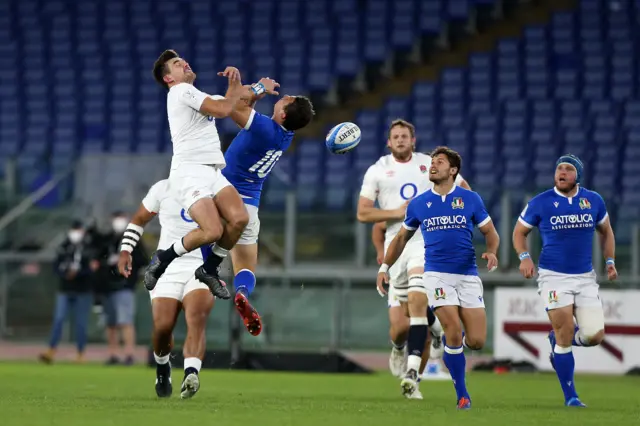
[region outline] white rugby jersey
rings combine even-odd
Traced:
[[[182,207],[177,200],[171,197],[168,185],[168,180],[164,179],[154,184],[149,190],[142,202],[143,206],[150,212],[157,214],[161,227],[161,232],[158,245],[158,249],[168,249],[174,242],[179,240],[192,230],[198,227],[197,223],[191,219],[187,212]],[[179,258],[186,259],[190,258],[196,259],[202,264],[203,258],[203,251],[195,249]]]
[[[171,168],[174,169],[183,164],[199,164],[216,165],[224,167],[226,163],[223,155],[214,117],[204,115],[198,111],[205,98],[210,97],[215,100],[225,98],[218,95],[212,96],[200,91],[190,84],[186,83],[180,83],[170,88],[167,99],[167,112],[173,148],[173,155]]]
[[[429,155],[418,152],[414,152],[408,162],[399,162],[390,154],[381,157],[376,163],[369,167],[365,175],[360,195],[373,201],[377,200],[380,208],[384,210],[392,210],[400,207],[407,201],[432,188],[433,184],[429,179],[429,171],[431,164],[431,159]],[[385,237],[385,249],[401,229],[403,220],[401,219],[396,221],[388,221]],[[420,232],[416,232],[412,238],[411,243],[422,241],[422,236]],[[459,174],[455,182],[459,184],[462,178]]]

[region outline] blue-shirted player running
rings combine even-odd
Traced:
[[[274,90],[280,85],[272,79],[265,78],[253,85],[255,96],[249,101],[239,101],[230,117],[242,128],[225,153],[226,167],[221,171],[227,180],[234,186],[243,199],[249,215],[249,222],[238,241],[230,253],[235,275],[234,282],[236,290],[235,302],[236,308],[242,317],[245,325],[251,334],[258,335],[262,328],[261,319],[257,312],[251,305],[248,299],[255,286],[256,280],[254,273],[257,267],[258,255],[258,237],[260,225],[258,214],[261,193],[264,182],[279,159],[290,146],[295,131],[305,127],[311,120],[314,114],[313,106],[308,98],[301,96],[284,96],[275,104],[272,116],[268,117],[253,110],[254,103],[267,94],[279,94]]]
[[[478,275],[475,252],[472,242],[474,225],[485,235],[487,250],[482,256],[488,262],[487,266],[491,272],[497,267],[498,261],[496,255],[499,245],[499,237],[481,198],[478,194],[455,185],[455,179],[461,168],[461,158],[458,153],[446,147],[438,147],[432,153],[432,162],[429,175],[434,187],[411,200],[407,208],[403,227],[390,245],[378,275],[378,284],[383,280],[388,283],[388,269],[397,259],[414,233],[420,228],[425,242],[425,266],[422,284],[429,299],[429,303],[441,322],[445,335],[445,351],[443,359],[451,374],[457,395],[457,408],[470,409],[471,403],[465,381],[466,360],[463,351],[464,346],[476,350],[481,349],[486,339],[486,315],[484,307],[482,283]],[[401,385],[405,394],[417,386],[417,373],[427,332],[427,325],[412,324],[409,329],[408,348],[408,370]],[[462,333],[461,320],[465,328],[466,336]]]
[[[534,264],[527,249],[526,237],[533,227],[538,227],[543,245],[538,266],[538,293],[542,296],[553,329],[548,336],[552,351],[550,358],[561,385],[567,406],[584,407],[577,394],[574,382],[574,371],[575,363],[571,346],[596,346],[604,339],[604,314],[598,292],[599,287],[592,263],[592,247],[594,230],[598,231],[606,260],[608,280],[617,279],[615,264],[615,239],[604,201],[599,194],[579,186],[583,171],[583,163],[575,155],[564,155],[556,161],[555,187],[532,198],[522,212],[513,233],[513,245],[521,260],[520,271],[525,278],[534,277]],[[574,325],[574,315],[578,325]]]

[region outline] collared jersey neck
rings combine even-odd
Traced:
[[[576,185],[576,189],[575,194],[574,194],[570,196],[564,194],[560,191],[559,191],[557,187],[554,186],[554,192],[558,195],[564,198],[567,198],[570,205],[571,203],[572,205],[572,200],[579,194],[580,190],[580,186],[578,185]]]
[[[455,188],[456,190],[457,185],[454,183],[452,187],[449,191],[448,193],[443,195],[435,191],[435,188],[431,188],[431,190],[435,195],[440,196],[443,202],[446,200],[447,195],[449,195],[454,192]]]

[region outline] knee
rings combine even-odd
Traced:
[[[201,309],[191,312],[186,312],[185,318],[188,330],[199,329],[204,329],[209,315],[210,309]]]
[[[163,319],[159,319],[154,321],[154,330],[156,334],[163,336],[171,335],[172,333],[174,324],[169,320]]]
[[[555,336],[557,344],[563,347],[571,346],[574,337],[575,329],[573,323],[569,326],[568,324],[557,327],[558,326],[554,327]]]
[[[441,319],[441,324],[444,331],[446,340],[447,346],[457,347],[462,345],[462,328],[459,322],[444,322],[443,323]]]
[[[210,224],[205,227],[201,227],[201,228],[205,235],[205,239],[210,243],[217,241],[221,238],[223,231],[223,225],[219,222]]]
[[[249,222],[249,216],[248,212],[245,208],[241,208],[237,213],[233,215],[232,219],[229,221],[229,225],[236,231],[241,232],[245,229]]]
[[[486,339],[484,336],[465,335],[464,340],[465,346],[472,350],[481,350],[484,346]]]

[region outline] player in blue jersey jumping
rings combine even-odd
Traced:
[[[280,85],[272,79],[264,78],[252,86],[254,95],[249,101],[239,100],[230,116],[241,129],[225,153],[226,166],[221,172],[241,195],[249,215],[249,222],[236,244],[230,252],[235,275],[234,282],[236,290],[235,304],[249,332],[254,335],[260,334],[262,327],[260,316],[248,301],[256,282],[255,274],[258,258],[258,237],[260,226],[258,211],[263,184],[278,160],[289,147],[295,131],[307,126],[314,115],[313,105],[308,98],[301,96],[284,96],[275,104],[272,116],[268,117],[255,111],[253,107],[256,101],[268,94],[279,94],[275,91]]]
[[[478,194],[455,185],[455,180],[460,171],[462,160],[458,153],[446,147],[438,147],[433,151],[429,177],[434,184],[433,188],[412,199],[408,205],[403,226],[390,245],[378,274],[378,288],[389,281],[388,270],[397,260],[411,237],[420,227],[425,243],[425,267],[422,281],[412,281],[409,287],[409,297],[418,297],[429,303],[439,319],[444,330],[445,351],[443,359],[452,377],[457,396],[457,408],[462,409],[471,409],[471,400],[466,388],[465,377],[466,362],[463,350],[465,346],[476,351],[482,348],[486,339],[486,317],[483,298],[483,286],[478,274],[474,247],[472,243],[473,227],[477,226],[485,237],[487,247],[481,258],[486,259],[489,271],[497,269],[498,261],[496,255],[499,245],[499,237],[481,198]],[[422,351],[427,337],[427,322],[426,318],[411,318],[408,341],[408,370],[401,384],[404,393],[411,393],[416,388]],[[466,333],[462,332],[461,319]]]
[[[585,407],[578,397],[574,382],[574,372],[575,362],[571,346],[594,346],[600,344],[604,337],[604,316],[594,269],[592,263],[592,247],[594,230],[599,232],[609,280],[615,280],[618,276],[615,266],[615,239],[604,201],[598,193],[579,187],[584,167],[579,158],[573,155],[564,155],[556,161],[555,187],[542,193],[531,199],[520,215],[513,233],[513,244],[521,262],[520,271],[525,278],[533,278],[535,267],[527,248],[526,238],[533,227],[538,227],[543,245],[538,266],[538,292],[543,299],[553,329],[548,336],[551,347],[550,361],[556,372],[564,394],[566,406]],[[574,324],[574,315],[578,325]]]

